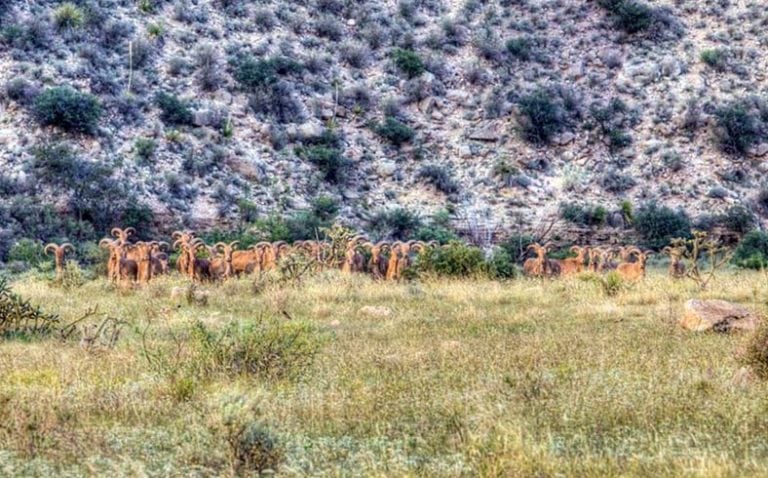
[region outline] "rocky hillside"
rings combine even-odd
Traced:
[[[339,205],[340,216],[361,229],[381,211],[402,206],[426,217],[447,209],[454,224],[466,221],[511,229],[536,227],[561,213],[564,203],[603,207],[609,212],[654,201],[686,209],[693,218],[742,204],[759,218],[768,202],[762,179],[768,168],[768,11],[757,1],[503,0],[410,0],[390,1],[306,0],[86,0],[69,2],[0,0],[0,181],[4,237],[88,236],[113,224],[151,222],[158,226],[225,227],[242,225],[267,216],[304,210],[319,199]]]

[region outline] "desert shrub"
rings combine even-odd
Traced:
[[[629,0],[621,2],[615,9],[614,12],[616,15],[616,22],[617,26],[629,33],[636,33],[648,29],[651,25],[653,21],[653,10],[647,5],[638,1]]]
[[[159,92],[155,97],[155,103],[161,110],[160,118],[166,123],[170,125],[188,125],[192,124],[193,118],[193,114],[188,102],[183,100],[172,94],[164,92]]]
[[[216,91],[223,80],[220,72],[221,68],[221,60],[218,52],[212,45],[203,45],[196,53],[195,60],[198,70],[198,81],[203,90],[208,91]]]
[[[289,379],[298,377],[310,367],[321,345],[321,340],[316,330],[308,323],[280,321],[274,318],[260,317],[256,319],[234,323],[217,330],[210,329],[201,322],[196,322],[193,327],[191,333],[198,371],[206,373],[216,372],[234,376],[239,375],[250,375],[268,379]]]
[[[451,216],[448,211],[443,210],[435,213],[429,222],[418,227],[413,235],[413,239],[428,242],[436,241],[440,244],[446,244],[453,241],[457,241],[460,239],[453,230],[450,224]]]
[[[384,121],[376,126],[375,129],[376,133],[394,145],[399,147],[403,144],[412,140],[415,135],[414,131],[406,124],[391,116],[387,116]]]
[[[409,78],[413,78],[422,74],[425,70],[425,65],[417,53],[411,50],[405,49],[397,48],[392,51],[391,57],[397,68]]]
[[[759,140],[761,136],[761,126],[759,118],[749,110],[747,106],[744,102],[736,101],[717,109],[715,113],[718,125],[718,138],[722,150],[728,154],[741,155],[746,154],[749,148]]]
[[[135,153],[138,158],[143,161],[149,161],[154,155],[157,148],[157,142],[150,138],[140,138],[135,141],[134,145]]]
[[[265,88],[261,88],[251,94],[248,100],[248,104],[256,114],[271,118],[280,123],[298,123],[303,121],[306,117],[305,108],[300,98],[296,93],[293,84],[287,81],[281,80],[272,84]]]
[[[589,226],[600,226],[606,223],[607,211],[603,206],[597,205],[570,203],[562,203],[560,206],[560,216],[565,220],[578,225]]]
[[[48,126],[55,126],[71,132],[91,133],[96,127],[101,115],[101,107],[96,97],[85,93],[81,93],[69,86],[49,88],[42,92],[34,102],[33,113],[39,123]]]
[[[344,157],[342,151],[336,148],[319,145],[313,145],[313,146],[298,148],[296,154],[317,166],[322,173],[325,180],[334,183],[342,183],[347,175],[351,162]]]
[[[315,21],[315,31],[318,36],[333,41],[338,41],[342,38],[344,29],[343,24],[338,20],[330,16],[325,16]]]
[[[460,242],[452,242],[439,248],[429,248],[419,255],[416,264],[416,270],[418,274],[434,274],[447,277],[469,277],[482,274],[486,270],[483,252],[478,248],[464,244]]]
[[[742,268],[761,269],[768,267],[768,233],[761,231],[752,231],[745,235],[734,252],[732,262]]]
[[[446,194],[454,194],[459,192],[459,185],[453,178],[453,176],[447,168],[436,164],[431,164],[421,168],[418,174],[418,177],[425,180],[434,186],[440,191]]]
[[[721,48],[717,48],[715,49],[710,49],[702,50],[700,54],[700,60],[707,65],[718,71],[725,71],[728,64],[728,51]]]
[[[607,191],[615,193],[620,193],[630,189],[636,185],[636,181],[630,176],[621,173],[613,169],[601,177],[600,183]]]
[[[654,8],[643,2],[636,0],[600,0],[596,2],[610,13],[616,27],[630,34],[648,34],[657,38],[677,38],[683,35],[683,28],[679,21],[674,17],[668,8],[660,7]]]
[[[618,98],[614,98],[604,105],[598,102],[591,104],[589,110],[591,120],[603,136],[608,138],[609,142],[609,146],[612,151],[618,150],[626,147],[630,145],[632,141],[631,136],[625,132],[625,128],[630,124],[630,117],[626,104]]]
[[[620,274],[616,271],[612,271],[599,279],[604,294],[610,297],[618,295],[624,287],[624,282]]]
[[[53,19],[56,26],[60,29],[72,29],[81,27],[85,21],[85,15],[82,9],[70,2],[65,2],[58,6],[53,13]]]
[[[655,203],[650,203],[640,207],[635,215],[634,227],[641,236],[643,245],[652,249],[659,250],[668,245],[672,239],[679,238],[688,238],[691,234],[691,224],[690,219],[686,213],[681,210],[675,211],[666,206],[660,206]]]
[[[144,227],[152,223],[151,210],[137,200],[121,179],[114,177],[114,168],[108,163],[100,161],[92,161],[79,158],[75,152],[65,144],[59,143],[39,145],[32,150],[33,156],[31,167],[39,180],[45,182],[56,191],[68,193],[68,209],[77,222],[90,224],[92,229],[87,235],[80,225],[80,230],[75,236],[79,239],[83,239],[97,231],[104,232],[110,227],[124,222],[131,219],[130,215],[137,211],[143,211],[141,215],[143,219],[140,226]]]
[[[523,36],[514,38],[508,40],[505,45],[507,52],[514,58],[524,61],[528,61],[534,58],[534,49],[536,48],[537,44],[536,40],[532,37],[528,36]]]
[[[768,325],[763,321],[749,339],[743,352],[739,357],[740,363],[745,366],[750,367],[757,377],[764,380],[768,378]]]
[[[277,26],[279,22],[277,18],[271,10],[267,8],[258,8],[254,13],[254,22],[258,29],[263,32],[267,32],[273,30]]]
[[[560,87],[546,88],[539,88],[531,93],[520,97],[517,101],[519,112],[518,120],[523,138],[534,144],[541,145],[548,143],[553,136],[567,129],[580,115],[576,98],[573,92]]]
[[[756,219],[752,212],[742,205],[736,205],[729,207],[721,217],[722,224],[729,230],[739,234],[745,234],[753,230],[756,224]]]
[[[72,290],[81,287],[86,281],[86,274],[76,261],[68,260],[65,264],[62,276],[56,281],[56,285],[66,290]]]
[[[277,471],[280,464],[284,458],[284,452],[278,443],[276,438],[267,427],[257,421],[247,421],[243,423],[239,421],[225,421],[226,439],[229,448],[230,458],[234,470],[238,476],[248,476],[254,472],[258,475],[265,474],[272,474]]]
[[[21,104],[26,105],[30,104],[34,99],[38,91],[30,82],[23,78],[15,78],[8,81],[5,85],[5,93],[8,98]]]
[[[324,179],[332,183],[343,183],[348,173],[351,163],[343,154],[343,142],[340,136],[329,129],[323,131],[320,137],[306,141],[304,145],[296,148],[296,154],[300,157],[309,161],[316,166],[323,174]]]
[[[23,338],[47,336],[57,331],[61,322],[59,316],[44,313],[39,307],[35,306],[20,296],[12,292],[5,279],[0,279],[0,337],[4,338],[25,337]]]
[[[277,81],[277,72],[276,65],[274,60],[258,60],[249,56],[237,62],[234,74],[235,79],[243,86],[252,89],[262,87]]]
[[[382,238],[389,238],[395,240],[405,240],[410,238],[423,224],[422,219],[415,213],[407,209],[400,207],[377,212],[369,221],[369,230],[376,236]]]

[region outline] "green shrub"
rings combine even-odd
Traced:
[[[526,235],[513,234],[502,241],[498,246],[502,248],[516,261],[520,260],[525,256],[528,246],[537,241],[532,236]]]
[[[414,131],[407,125],[395,118],[388,115],[382,123],[376,126],[376,133],[394,145],[399,147],[403,144],[412,140],[415,135]]]
[[[490,278],[499,280],[510,279],[517,277],[519,272],[516,266],[514,257],[504,248],[496,248],[486,263],[486,269],[487,273]]]
[[[446,194],[453,194],[459,192],[459,184],[454,180],[453,176],[445,167],[434,164],[423,166],[418,174],[419,178],[424,179],[434,186],[440,191]]]
[[[560,206],[560,216],[565,220],[578,225],[589,226],[602,226],[606,221],[607,215],[607,211],[603,206],[597,205],[583,205],[575,203],[562,203]]]
[[[96,127],[101,115],[101,107],[96,97],[85,93],[81,93],[68,86],[48,88],[36,98],[33,108],[33,113],[40,125],[60,127],[64,130],[72,132],[91,133]]]
[[[733,102],[716,110],[715,114],[719,128],[718,136],[721,148],[725,153],[737,155],[741,155],[746,154],[749,148],[758,141],[761,136],[761,130],[758,118],[749,111],[746,105],[742,102]]]
[[[420,217],[416,214],[404,208],[400,207],[379,212],[372,217],[369,223],[369,228],[376,236],[384,238],[390,238],[396,240],[405,240],[411,238],[414,233],[422,227],[423,223]]]
[[[508,52],[514,57],[521,60],[526,61],[530,60],[532,56],[532,53],[535,43],[533,39],[529,37],[516,37],[518,38],[509,39],[505,45]]]
[[[323,173],[323,177],[326,181],[337,184],[343,182],[351,165],[350,161],[345,158],[340,150],[336,148],[319,145],[304,147],[297,149],[297,154],[301,157],[306,159],[316,166]]]
[[[321,342],[317,332],[310,324],[296,321],[290,322],[281,321],[277,319],[261,317],[253,320],[232,323],[218,330],[212,330],[199,321],[194,324],[192,331],[192,339],[198,372],[210,373],[215,372],[234,376],[239,375],[250,375],[270,379],[285,379],[296,378],[309,368],[320,348]]]
[[[234,76],[240,85],[251,90],[265,87],[274,83],[278,80],[281,75],[300,72],[303,68],[298,62],[284,57],[275,57],[267,59],[258,59],[248,56],[236,62]]]
[[[84,272],[76,261],[68,260],[65,265],[62,276],[58,282],[57,280],[57,285],[67,290],[72,290],[81,287],[86,281],[86,277]]]
[[[430,242],[435,241],[440,244],[446,244],[453,241],[457,241],[460,239],[453,230],[451,224],[451,216],[450,212],[446,210],[442,210],[435,213],[429,222],[418,227],[412,237],[413,239],[426,242]]]
[[[703,50],[700,54],[700,60],[704,63],[716,70],[721,72],[726,69],[728,62],[728,54],[727,50],[720,48],[712,49]]]
[[[616,23],[618,27],[631,34],[637,33],[646,30],[652,26],[654,18],[653,9],[644,3],[632,0],[627,0],[622,2],[615,8],[614,12],[616,16]]]
[[[600,278],[601,287],[605,295],[610,297],[618,295],[624,287],[624,282],[620,274],[616,271],[612,271]]]
[[[571,103],[573,98],[559,96],[557,90],[540,88],[532,93],[521,97],[518,101],[520,129],[524,139],[534,144],[541,145],[548,143],[553,136],[565,130],[571,122],[571,116],[577,115],[576,105]]]
[[[691,236],[691,224],[690,219],[686,213],[681,210],[675,211],[665,206],[660,206],[655,203],[650,203],[640,207],[635,215],[634,227],[641,236],[643,241],[643,245],[652,249],[659,250],[667,246],[673,238],[687,238]]]
[[[159,92],[155,97],[155,102],[161,111],[160,117],[164,123],[171,125],[191,125],[194,117],[188,102],[182,100],[172,94],[164,92]]]
[[[153,157],[155,152],[157,148],[157,142],[150,138],[140,138],[135,141],[134,146],[136,153],[137,158],[143,161],[149,161]]]
[[[397,67],[399,69],[411,79],[420,75],[426,70],[423,62],[416,52],[405,49],[397,48],[393,50],[392,55],[391,54],[394,63]]]
[[[32,239],[24,238],[15,242],[11,247],[8,253],[8,260],[22,262],[32,267],[36,266],[42,262],[48,260],[45,255],[42,243]]]
[[[437,248],[430,248],[418,256],[416,267],[417,274],[435,274],[440,276],[461,278],[462,277],[472,277],[483,273],[486,269],[483,252],[479,248],[466,245],[460,242],[452,242],[447,245]]]
[[[277,440],[267,427],[256,421],[249,421],[245,423],[233,422],[227,423],[227,432],[226,439],[229,446],[231,460],[237,476],[251,476],[255,471],[257,477],[263,474],[273,475],[277,470],[280,464],[284,459],[284,451],[278,444]]]
[[[739,234],[746,234],[754,229],[756,222],[756,218],[747,208],[742,205],[733,205],[721,216],[721,223],[729,230]]]
[[[81,27],[84,24],[85,16],[82,10],[74,4],[69,2],[65,2],[55,9],[53,13],[54,24],[60,29],[72,29]]]
[[[768,233],[761,231],[753,231],[745,235],[734,252],[733,263],[742,268],[761,269],[768,267]]]

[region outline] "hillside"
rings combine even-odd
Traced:
[[[768,202],[762,179],[768,157],[767,10],[756,1],[678,2],[475,0],[460,2],[434,0],[368,1],[319,0],[250,2],[237,0],[0,1],[0,147],[3,248],[14,238],[91,237],[118,223],[152,224],[158,227],[228,228],[246,225],[259,218],[304,210],[321,198],[353,226],[364,229],[380,211],[402,206],[425,217],[447,209],[454,224],[468,221],[508,229],[534,229],[558,214],[563,202],[602,205],[609,212],[654,201],[685,210],[693,217],[719,212],[739,203],[760,218]]]

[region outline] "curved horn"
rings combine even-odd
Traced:
[[[99,241],[98,245],[102,248],[108,248],[113,246],[115,242],[111,239],[107,238],[104,238]]]
[[[44,251],[45,255],[50,254],[51,250],[54,254],[59,247],[59,246],[54,243],[50,243],[45,246]]]
[[[124,231],[123,231],[126,236],[129,236],[135,234],[136,231],[135,228],[131,227],[124,229]]]
[[[75,250],[74,246],[70,243],[62,243],[60,247],[65,250],[68,249],[72,252],[73,252],[74,254]]]
[[[112,236],[117,238],[122,236],[123,234],[123,230],[117,227],[113,228],[112,228],[110,232]]]
[[[240,242],[239,240],[236,240],[231,242],[230,241],[229,246],[232,250],[233,249],[237,248],[239,246]]]

